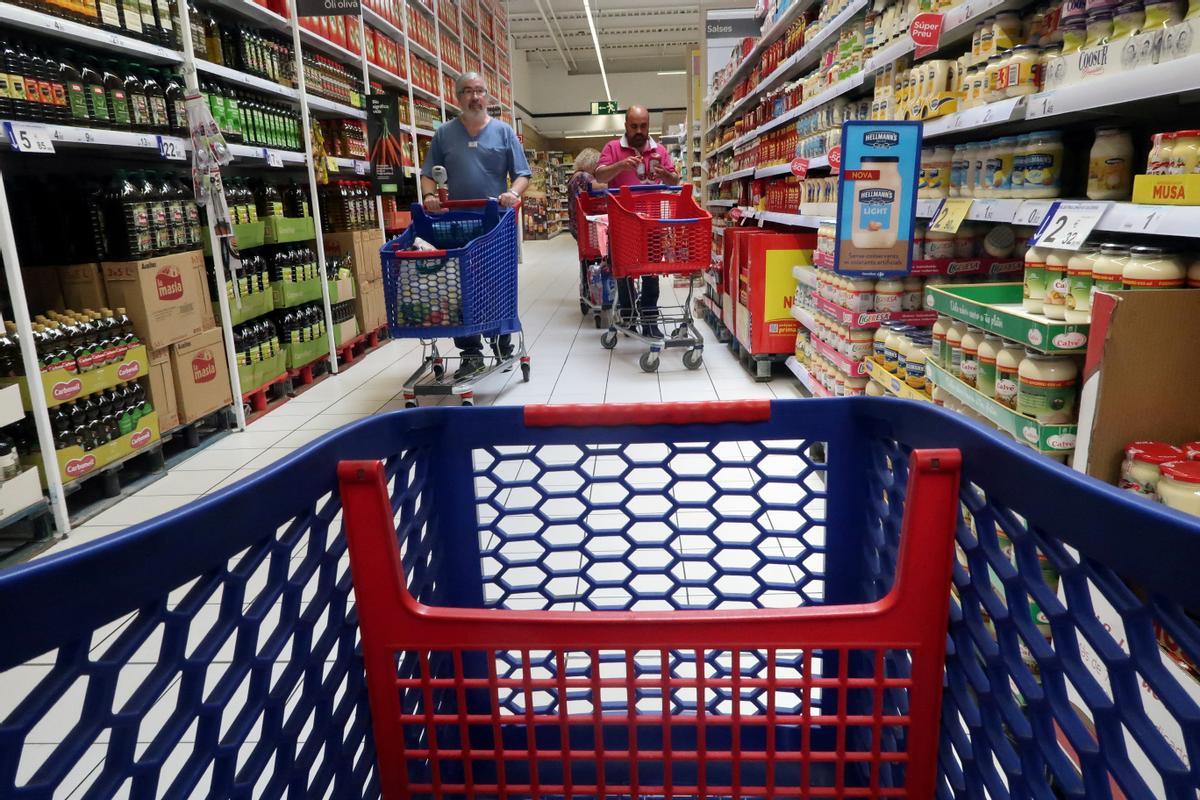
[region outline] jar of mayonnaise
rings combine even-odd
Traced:
[[[1017,411],[1042,423],[1057,424],[1068,424],[1074,420],[1077,395],[1078,364],[1070,357],[1055,356],[1027,350],[1018,370]]]
[[[881,365],[885,365],[886,361],[885,356],[885,349],[886,339],[890,331],[891,323],[885,322],[878,327],[873,335],[872,352],[873,358]]]
[[[1046,256],[1049,251],[1035,246],[1028,249],[1025,255],[1023,298],[1022,302],[1024,310],[1034,313],[1042,313],[1046,292]]]
[[[870,383],[869,379],[864,377],[846,377],[844,380],[844,396],[861,396],[865,394],[868,383]]]
[[[1066,296],[1068,292],[1067,273],[1068,262],[1072,251],[1051,249],[1047,251],[1045,266],[1046,270],[1045,291],[1042,313],[1051,320],[1065,320]]]
[[[902,310],[904,289],[902,280],[892,277],[888,277],[876,281],[873,288],[874,296],[874,306],[876,311],[885,312],[897,312]]]
[[[869,329],[849,329],[847,333],[847,347],[846,354],[851,360],[860,361],[871,355],[873,348],[873,339],[874,333]]]
[[[1057,198],[1061,192],[1061,172],[1064,155],[1064,150],[1061,133],[1057,131],[1041,131],[1028,134],[1024,149],[1024,170],[1020,196],[1030,198]]]
[[[953,239],[953,258],[963,260],[975,257],[977,238],[979,234],[979,228],[973,224],[964,222],[960,226]]]
[[[903,282],[902,311],[918,311],[922,308],[923,298],[924,281],[918,276],[909,275],[904,278]]]
[[[1172,150],[1172,159],[1168,173],[1180,175],[1195,173],[1200,162],[1200,130],[1185,130],[1175,132],[1174,137],[1175,144]]]
[[[925,239],[925,260],[932,260],[949,259],[954,257],[954,234],[938,231],[928,230]]]
[[[1003,58],[1000,54],[990,56],[987,60],[984,75],[983,102],[988,103],[994,102],[1004,98],[1004,90],[1000,83],[1000,75]]]
[[[918,338],[909,349],[906,359],[905,374],[905,383],[912,388],[919,390],[924,390],[926,383],[926,365],[930,357],[930,348],[927,340]]]
[[[1131,2],[1126,2],[1118,5],[1113,15],[1113,32],[1110,42],[1116,42],[1123,38],[1139,34],[1145,25],[1145,14],[1142,0],[1135,0]]]
[[[906,339],[906,335],[910,327],[905,325],[892,325],[889,330],[884,346],[884,367],[889,372],[895,374],[899,371],[899,357],[902,346]]]
[[[1068,323],[1089,323],[1091,316],[1091,297],[1093,281],[1092,271],[1094,263],[1099,256],[1099,248],[1096,244],[1085,243],[1069,258],[1067,268],[1067,287],[1065,319]]]
[[[1006,97],[1015,97],[1031,94],[1038,91],[1038,80],[1040,56],[1040,49],[1033,45],[1020,45],[1014,48],[1008,62],[1008,71],[1005,89]]]
[[[1124,244],[1114,243],[1103,243],[1100,247],[1100,251],[1092,266],[1093,277],[1092,288],[1092,296],[1097,291],[1119,291],[1124,288],[1123,277],[1124,268],[1130,254],[1130,248]]]
[[[968,326],[967,332],[962,336],[961,345],[960,377],[963,382],[972,387],[977,386],[977,378],[979,369],[978,350],[984,339],[984,331]]]
[[[949,316],[939,314],[932,327],[931,354],[932,360],[939,366],[947,368],[946,332],[953,321]]]
[[[1126,200],[1130,197],[1132,185],[1132,168],[1133,148],[1132,139],[1128,131],[1114,128],[1098,128],[1095,141],[1090,152],[1087,191],[1087,198],[1094,200]]]
[[[883,397],[887,394],[884,388],[874,381],[870,379],[865,386],[864,393],[866,396],[877,397]]]
[[[1014,344],[1006,343],[997,354],[996,385],[994,399],[1012,410],[1016,408],[1018,389],[1019,368],[1024,358],[1024,350]]]
[[[1188,461],[1179,461],[1161,465],[1161,477],[1157,485],[1157,495],[1159,500],[1168,507],[1190,514],[1200,516],[1200,462]]]
[[[1143,246],[1130,247],[1130,256],[1123,269],[1122,280],[1125,289],[1148,289],[1181,288],[1186,284],[1186,272],[1179,258],[1161,247]]]
[[[994,334],[986,333],[978,348],[978,369],[976,379],[976,389],[981,393],[990,398],[995,396],[997,373],[997,357],[1004,344],[1004,339]]]
[[[852,311],[861,312],[868,312],[874,310],[875,300],[874,290],[875,282],[867,279],[852,280],[848,289],[845,307]]]
[[[1188,268],[1186,282],[1187,288],[1200,288],[1200,259],[1192,262]]]
[[[1160,468],[1162,464],[1183,460],[1184,454],[1179,448],[1166,443],[1154,441],[1136,441],[1127,445],[1124,450],[1125,455],[1120,472],[1119,487],[1146,496],[1153,496],[1160,477]]]
[[[946,389],[940,386],[934,385],[931,397],[933,403],[938,406],[944,406],[948,397],[950,396]]]
[[[994,154],[995,168],[992,174],[992,197],[1007,198],[1012,196],[1012,173],[1017,144],[1017,136],[1006,136],[999,139]]]

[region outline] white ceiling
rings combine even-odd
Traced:
[[[589,0],[604,57],[605,69],[611,73],[685,69],[689,55],[699,39],[699,3],[682,0],[663,0],[639,9],[636,0]],[[564,65],[570,74],[592,74],[599,70],[582,0],[508,0],[508,13],[514,50],[531,62]]]

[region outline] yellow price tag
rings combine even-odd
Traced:
[[[969,213],[974,201],[972,198],[946,198],[939,204],[928,227],[928,231],[951,234],[955,234]]]
[[[338,161],[336,157],[326,156],[326,163],[327,171],[331,172],[335,172],[339,171],[339,165]]]

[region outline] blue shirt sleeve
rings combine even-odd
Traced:
[[[531,177],[532,174],[525,156],[522,145],[513,129],[510,126],[507,131],[507,136],[509,140],[509,146],[511,151],[510,170],[514,180],[518,177]]]
[[[433,179],[432,170],[433,166],[445,166],[444,155],[442,145],[442,128],[439,128],[433,135],[429,149],[422,164],[421,175],[432,180]]]

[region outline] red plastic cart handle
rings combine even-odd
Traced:
[[[482,198],[478,199],[456,200],[441,201],[442,208],[459,208],[485,206],[491,202],[498,202],[498,198]],[[521,200],[518,195],[518,204],[512,208],[519,208],[521,204]]]
[[[524,420],[527,427],[569,427],[671,424],[675,425],[762,422],[770,420],[770,400],[741,400],[669,403],[589,404],[531,405],[525,407]]]

